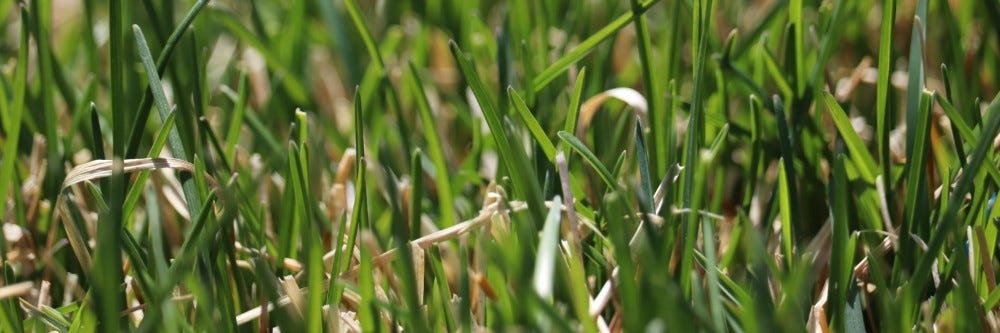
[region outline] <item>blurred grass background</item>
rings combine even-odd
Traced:
[[[1000,5],[997,1],[712,0],[416,1],[0,0],[0,211],[4,237],[0,238],[0,331],[334,331],[588,331],[829,332],[1000,331],[997,307],[997,160]]]

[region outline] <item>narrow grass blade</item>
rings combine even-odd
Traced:
[[[17,64],[15,69],[13,98],[9,118],[3,119],[7,138],[3,145],[3,152],[0,152],[0,191],[0,218],[7,216],[8,188],[16,184],[15,179],[16,163],[19,151],[17,147],[25,108],[25,97],[28,86],[27,79],[28,52],[29,48],[28,39],[29,32],[26,11],[23,7],[20,12],[22,23],[20,37],[20,46],[17,53]],[[2,252],[6,253],[6,247]]]
[[[794,50],[793,55],[794,68],[795,98],[803,96],[807,82],[806,81],[805,65],[806,60],[804,48],[805,39],[804,34],[805,27],[803,23],[803,0],[790,0],[789,5],[789,23],[793,32],[792,41]]]
[[[782,158],[781,161],[785,169],[788,195],[786,199],[790,200],[791,209],[787,215],[783,215],[783,220],[787,217],[790,223],[797,226],[801,219],[801,214],[799,210],[799,194],[797,182],[797,173],[794,167],[795,153],[793,134],[785,114],[783,104],[779,96],[773,96],[773,104],[775,107],[775,116],[777,123],[779,138],[778,138],[780,150]]]
[[[831,202],[833,221],[833,249],[831,253],[829,287],[830,292],[829,303],[832,309],[831,316],[832,328],[837,331],[844,331],[847,292],[850,288],[850,276],[852,265],[853,249],[848,248],[849,228],[849,208],[850,196],[844,156],[839,153],[835,160],[833,176],[830,181],[833,187]]]
[[[576,133],[577,119],[580,110],[580,106],[586,75],[586,68],[584,67],[579,72],[574,83],[574,87],[570,99],[568,112],[564,127],[564,131],[571,133]]]
[[[778,181],[778,189],[777,194],[781,217],[781,251],[784,258],[785,267],[791,267],[795,259],[793,248],[794,242],[792,202],[792,198],[790,192],[790,177],[786,169],[786,164],[783,157],[779,164]]]
[[[560,131],[558,135],[564,143],[568,144],[572,149],[577,151],[592,168],[597,172],[601,179],[609,189],[617,189],[618,185],[611,173],[606,167],[593,153],[593,152],[574,136],[564,131]]]
[[[126,136],[131,117],[127,110],[131,109],[126,100],[125,74],[126,66],[125,36],[127,17],[124,12],[125,6],[121,0],[113,0],[109,3],[110,17],[109,35],[110,53],[110,73],[112,121],[113,134],[111,175],[108,205],[111,209],[103,223],[98,225],[98,243],[94,258],[93,277],[99,329],[108,332],[116,332],[125,327],[125,322],[118,314],[123,309],[124,293],[119,286],[123,281],[120,232],[123,226],[123,208],[126,186],[124,175],[124,159],[128,143]]]
[[[372,62],[376,66],[375,69],[382,74],[385,70],[385,66],[378,48],[370,31],[365,23],[355,0],[345,0],[344,5],[351,20],[358,32],[366,49],[368,52]]]
[[[894,198],[893,193],[890,152],[890,132],[894,124],[893,113],[889,107],[888,91],[891,68],[892,35],[895,18],[896,0],[887,0],[882,2],[878,58],[878,73],[876,89],[876,99],[877,135],[880,164],[883,176],[884,202],[893,202]]]
[[[876,171],[877,166],[873,158],[870,154],[845,113],[832,95],[827,91],[823,96],[824,101],[837,129],[848,148],[853,163],[860,172],[865,181],[874,184],[878,171]]]
[[[987,109],[986,114],[990,116],[972,153],[970,161],[965,170],[959,178],[952,194],[947,198],[948,203],[944,211],[939,214],[924,255],[919,258],[905,289],[908,293],[919,293],[923,291],[931,277],[931,270],[938,253],[943,249],[946,239],[953,235],[956,228],[955,221],[962,203],[973,188],[979,173],[983,170],[981,166],[987,162],[986,157],[992,146],[993,139],[1000,131],[1000,103],[994,101]]]
[[[238,95],[236,104],[233,110],[233,114],[228,127],[226,134],[225,156],[228,161],[234,161],[235,157],[235,150],[239,140],[241,128],[244,123],[244,116],[248,101],[248,90],[247,73],[243,70],[240,75],[238,90]]]
[[[197,16],[210,0],[198,0],[193,6],[171,34],[164,45],[156,61],[157,75],[163,75],[174,50],[182,37]],[[153,104],[152,86],[146,88],[146,90],[140,102],[140,105],[137,111],[135,121],[129,135],[128,145],[125,157],[135,156],[138,152],[140,139],[146,124],[150,110]]]
[[[592,35],[568,52],[568,53],[541,72],[531,81],[530,87],[535,92],[539,92],[549,83],[566,70],[569,66],[582,58],[594,50],[603,41],[613,36],[622,28],[628,25],[633,19],[637,13],[642,13],[660,1],[658,0],[650,0],[632,11],[622,15],[597,32]]]
[[[535,291],[542,300],[549,300],[553,294],[553,284],[556,279],[555,273],[556,267],[556,259],[558,252],[559,231],[561,223],[561,198],[557,195],[549,202],[553,202],[545,219],[544,227],[542,231],[535,263],[533,283]]]
[[[516,144],[518,140],[511,141],[506,132],[502,117],[493,100],[478,74],[472,66],[466,54],[452,40],[450,47],[453,55],[463,75],[468,82],[481,108],[499,152],[501,161],[505,166],[514,184],[514,192],[525,199],[532,217],[536,222],[544,219],[542,193],[539,183],[528,165],[528,160],[520,145]]]
[[[700,199],[695,188],[701,186],[697,181],[695,170],[700,170],[700,152],[705,142],[705,112],[702,97],[705,86],[705,64],[708,59],[708,29],[713,10],[713,0],[695,2],[693,8],[692,33],[693,39],[697,44],[697,48],[692,50],[694,57],[692,101],[683,161],[685,168],[690,171],[684,174],[683,187],[682,208],[697,212],[699,208]],[[694,261],[694,251],[698,226],[696,213],[689,213],[682,217],[683,241],[680,268],[676,273],[680,281],[680,286],[685,295],[689,295],[693,289],[690,274]]]
[[[434,116],[432,113],[428,99],[418,72],[414,64],[410,62],[408,68],[411,79],[407,80],[410,93],[415,95],[420,120],[423,127],[423,135],[426,141],[426,148],[435,167],[435,180],[437,184],[436,188],[439,201],[439,213],[441,217],[441,227],[447,227],[453,225],[456,221],[455,213],[453,207],[454,199],[448,166]]]
[[[145,69],[149,85],[154,97],[155,103],[161,118],[164,122],[169,117],[172,109],[169,105],[167,100],[148,46],[141,30],[138,25],[133,25],[132,28],[135,35],[137,49]],[[200,192],[196,189],[193,178],[181,177],[181,183],[191,216],[196,216],[200,214],[199,210],[202,204]],[[184,143],[176,127],[169,130],[167,142],[173,155],[178,158],[184,160],[191,160],[191,156],[185,149]]]
[[[646,206],[652,208],[654,203],[653,196],[654,194],[651,183],[650,162],[649,163],[648,153],[641,120],[637,116],[635,129],[636,147],[636,152],[638,159],[638,165],[640,176],[640,192],[642,196],[639,201],[644,202]],[[648,211],[645,213],[656,213],[652,211]]]
[[[913,139],[908,146],[906,178],[906,194],[904,210],[904,222],[900,230],[901,235],[916,234],[919,238],[928,235],[925,231],[930,218],[929,195],[927,173],[925,168],[928,161],[928,149],[930,137],[931,109],[932,94],[925,91],[922,95],[919,102],[921,107],[920,118],[910,132],[908,129],[908,136],[912,135]],[[895,267],[907,267],[906,263],[914,258],[912,254],[916,253],[917,249],[912,239],[901,240],[901,252],[910,253],[909,258],[903,258],[904,264]],[[897,268],[894,272],[894,278],[902,278]]]
[[[653,45],[651,39],[651,34],[646,19],[643,15],[644,11],[642,4],[639,0],[631,0],[630,2],[633,15],[633,21],[637,36],[637,44],[641,67],[643,72],[642,75],[643,83],[646,94],[649,98],[649,108],[654,116],[649,117],[649,127],[655,129],[654,132],[658,133],[660,129],[667,129],[672,128],[667,124],[662,124],[660,117],[656,116],[661,112],[660,98],[663,94],[661,86],[661,76],[653,74],[659,73],[656,69],[656,63],[653,62]],[[666,157],[659,154],[658,145],[661,143],[654,141],[652,150],[654,154],[652,155],[653,165],[659,165],[658,161]],[[665,119],[669,122],[673,119]]]
[[[507,87],[507,93],[511,104],[534,138],[540,146],[547,159],[554,162],[556,150],[555,147],[537,120],[528,108],[524,101],[512,87]]]

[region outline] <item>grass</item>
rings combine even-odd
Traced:
[[[879,332],[1000,330],[997,250],[1000,177],[995,142],[1000,132],[1000,29],[990,29],[1000,12],[990,1],[641,1],[428,1],[380,5],[367,1],[0,0],[0,137],[0,332],[215,331],[528,331]]]

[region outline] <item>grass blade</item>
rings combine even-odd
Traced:
[[[540,221],[545,217],[542,211],[543,203],[541,189],[538,182],[530,170],[533,170],[527,165],[528,160],[520,146],[515,139],[513,144],[506,133],[506,128],[503,124],[502,117],[487,89],[464,53],[453,40],[449,45],[463,75],[468,82],[483,112],[502,161],[511,177],[514,183],[514,192],[526,200],[533,220]]]
[[[584,145],[581,141],[571,134],[561,130],[558,135],[564,143],[568,144],[572,149],[577,151],[584,159],[598,174],[601,179],[609,189],[617,190],[618,185],[611,173],[601,161],[595,156],[591,150]]]
[[[210,0],[198,0],[192,7],[168,38],[156,61],[156,71],[157,75],[163,75],[174,50],[182,37],[197,16]],[[126,153],[125,157],[135,156],[138,152],[140,139],[146,124],[150,110],[153,105],[153,93],[152,88],[150,85],[145,91],[136,114],[135,122],[130,132]]]
[[[642,4],[632,11],[622,15],[594,34],[589,37],[552,64],[536,75],[532,80],[530,86],[534,92],[539,92],[548,84],[559,75],[569,68],[569,66],[582,58],[591,52],[601,43],[605,40],[613,36],[622,28],[628,25],[635,17],[638,13],[642,13],[660,1],[658,0],[651,0]]]
[[[555,158],[555,147],[529,109],[523,100],[512,87],[508,87],[507,92],[511,104],[534,138],[540,146],[547,159],[554,162]]]
[[[841,137],[844,141],[851,155],[851,160],[855,166],[860,172],[865,181],[874,184],[876,177],[876,163],[870,154],[845,113],[831,94],[827,92],[822,95],[825,102],[829,113]]]
[[[441,218],[441,227],[447,227],[453,225],[456,221],[454,210],[452,206],[454,199],[448,166],[443,152],[443,148],[434,116],[431,111],[429,102],[418,72],[414,64],[410,62],[408,67],[411,79],[407,80],[410,93],[416,96],[417,105],[429,156],[435,167],[435,179],[438,184],[436,188],[440,206],[439,211]]]
[[[172,109],[168,103],[148,46],[141,30],[138,25],[133,25],[132,28],[135,35],[137,49],[145,69],[149,85],[154,97],[156,107],[160,115],[162,121],[166,121],[170,115]],[[196,216],[200,215],[199,209],[201,208],[201,196],[195,185],[193,177],[181,177],[181,183],[188,206],[190,216]],[[169,130],[167,141],[172,154],[176,157],[183,160],[191,160],[192,156],[186,152],[184,143],[176,127]]]

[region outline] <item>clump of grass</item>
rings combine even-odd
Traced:
[[[0,218],[0,331],[342,331],[589,331],[999,331],[996,247],[1000,177],[994,143],[1000,131],[999,58],[994,50],[1000,30],[987,29],[1000,15],[994,2],[824,2],[793,0],[730,4],[713,1],[430,1],[379,6],[357,1],[0,1],[0,60]]]

